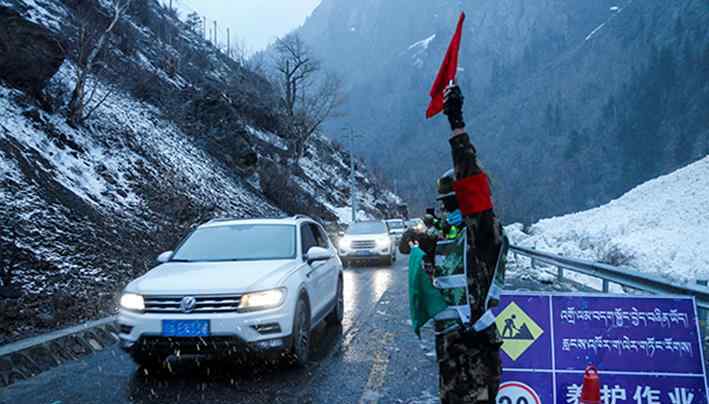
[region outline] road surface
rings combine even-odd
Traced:
[[[437,403],[437,375],[431,328],[425,330],[422,342],[415,337],[408,320],[406,257],[401,257],[392,267],[357,267],[345,270],[345,317],[342,327],[321,326],[314,335],[314,351],[310,365],[304,369],[292,369],[284,366],[248,363],[184,360],[170,363],[171,370],[154,374],[139,368],[116,346],[91,356],[64,365],[0,390],[0,404],[147,403],[363,403]],[[528,276],[509,276],[508,287],[512,289],[549,289]]]

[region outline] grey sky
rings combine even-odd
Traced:
[[[226,38],[225,27],[230,27],[233,37],[237,37],[245,42],[250,52],[258,51],[264,48],[276,38],[301,25],[322,0],[173,0],[173,4],[180,10],[183,17],[191,8],[209,19],[209,28],[213,27],[213,22],[216,18],[220,38]],[[165,3],[169,0],[161,0]]]

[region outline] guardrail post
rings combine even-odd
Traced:
[[[609,287],[610,283],[608,280],[604,279],[602,283],[602,289],[603,293],[609,293]]]
[[[536,269],[536,260],[535,258],[531,258],[531,267],[534,269]]]
[[[557,268],[557,280],[559,281],[563,281],[564,277],[564,268],[560,266],[558,267]]]

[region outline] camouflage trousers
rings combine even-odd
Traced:
[[[459,330],[436,336],[436,345],[437,361],[439,369],[439,392],[442,404],[494,404],[501,377],[500,349],[501,343],[496,327],[493,326],[481,333],[466,332]],[[444,330],[447,324],[436,322],[436,331]]]

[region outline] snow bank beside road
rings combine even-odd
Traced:
[[[705,158],[665,176],[646,182],[606,205],[586,211],[559,217],[542,220],[533,226],[525,234],[519,225],[508,226],[508,233],[515,244],[561,255],[619,265],[626,265],[643,272],[656,274],[670,279],[688,282],[709,278],[709,155]]]

